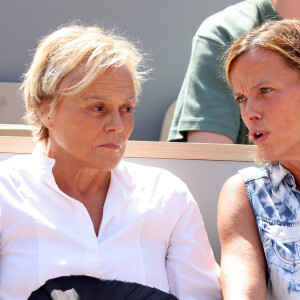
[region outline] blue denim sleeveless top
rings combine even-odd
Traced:
[[[266,257],[268,272],[268,293],[272,299],[285,300],[300,299],[300,192],[296,190],[296,186],[294,178],[291,173],[287,170],[279,163],[272,165],[267,165],[261,168],[253,167],[248,168],[238,171],[245,183],[249,200],[255,216],[260,236]]]

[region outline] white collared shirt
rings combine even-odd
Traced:
[[[0,164],[0,300],[20,300],[27,299],[32,291],[44,284],[46,280],[63,275],[82,274],[105,279],[115,279],[139,283],[171,293],[183,300],[208,299],[221,299],[218,275],[219,270],[212,253],[197,204],[183,182],[167,171],[125,162],[121,162],[117,168],[112,171],[110,185],[104,206],[103,217],[98,236],[95,235],[93,224],[87,211],[82,203],[68,196],[57,187],[52,171],[55,161],[43,155],[40,149],[36,149],[32,155],[14,157]]]

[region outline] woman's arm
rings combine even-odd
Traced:
[[[249,201],[244,183],[240,175],[235,175],[226,182],[223,187],[220,195],[218,211],[218,227],[221,245],[221,283],[224,300],[228,299],[233,300],[237,299],[250,300],[260,300],[267,299],[265,270],[266,266],[265,258],[258,231],[255,218]]]

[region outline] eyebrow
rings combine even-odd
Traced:
[[[85,95],[83,94],[80,98],[84,100],[82,101],[86,101],[91,99],[95,100],[106,101],[110,101],[110,98],[100,95],[101,96],[97,95],[91,95],[93,94],[88,95]],[[123,100],[125,102],[131,100],[135,100],[136,98],[136,96],[134,95],[132,96],[131,96]]]
[[[265,86],[264,85],[268,86],[270,84],[271,80],[269,79],[263,79],[261,80],[253,85],[253,86],[250,87],[250,90],[254,90],[261,86]],[[233,88],[233,96],[235,97],[239,95],[243,95],[244,94],[238,91],[235,91]]]
[[[262,86],[266,84],[268,85],[269,82],[270,84],[270,79],[264,79],[262,80],[261,80],[257,83],[251,87],[251,90],[258,88],[260,86]]]

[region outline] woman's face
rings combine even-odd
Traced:
[[[62,97],[55,111],[48,119],[45,123],[49,130],[50,147],[49,156],[55,158],[57,162],[69,163],[73,166],[85,167],[108,171],[114,168],[119,162],[123,156],[126,142],[131,134],[134,123],[133,109],[136,101],[133,80],[126,66],[116,68],[111,68],[94,80],[91,84],[75,95],[66,95]],[[61,88],[66,88],[75,84],[81,79],[82,69],[78,67],[64,78]]]
[[[249,130],[249,133],[255,143],[259,148],[262,156],[265,160],[272,161],[280,161],[287,166],[297,160],[299,160],[300,146],[300,72],[287,66],[286,62],[282,56],[276,53],[265,50],[253,50],[242,55],[234,61],[230,73],[235,100],[240,104],[242,118]]]

